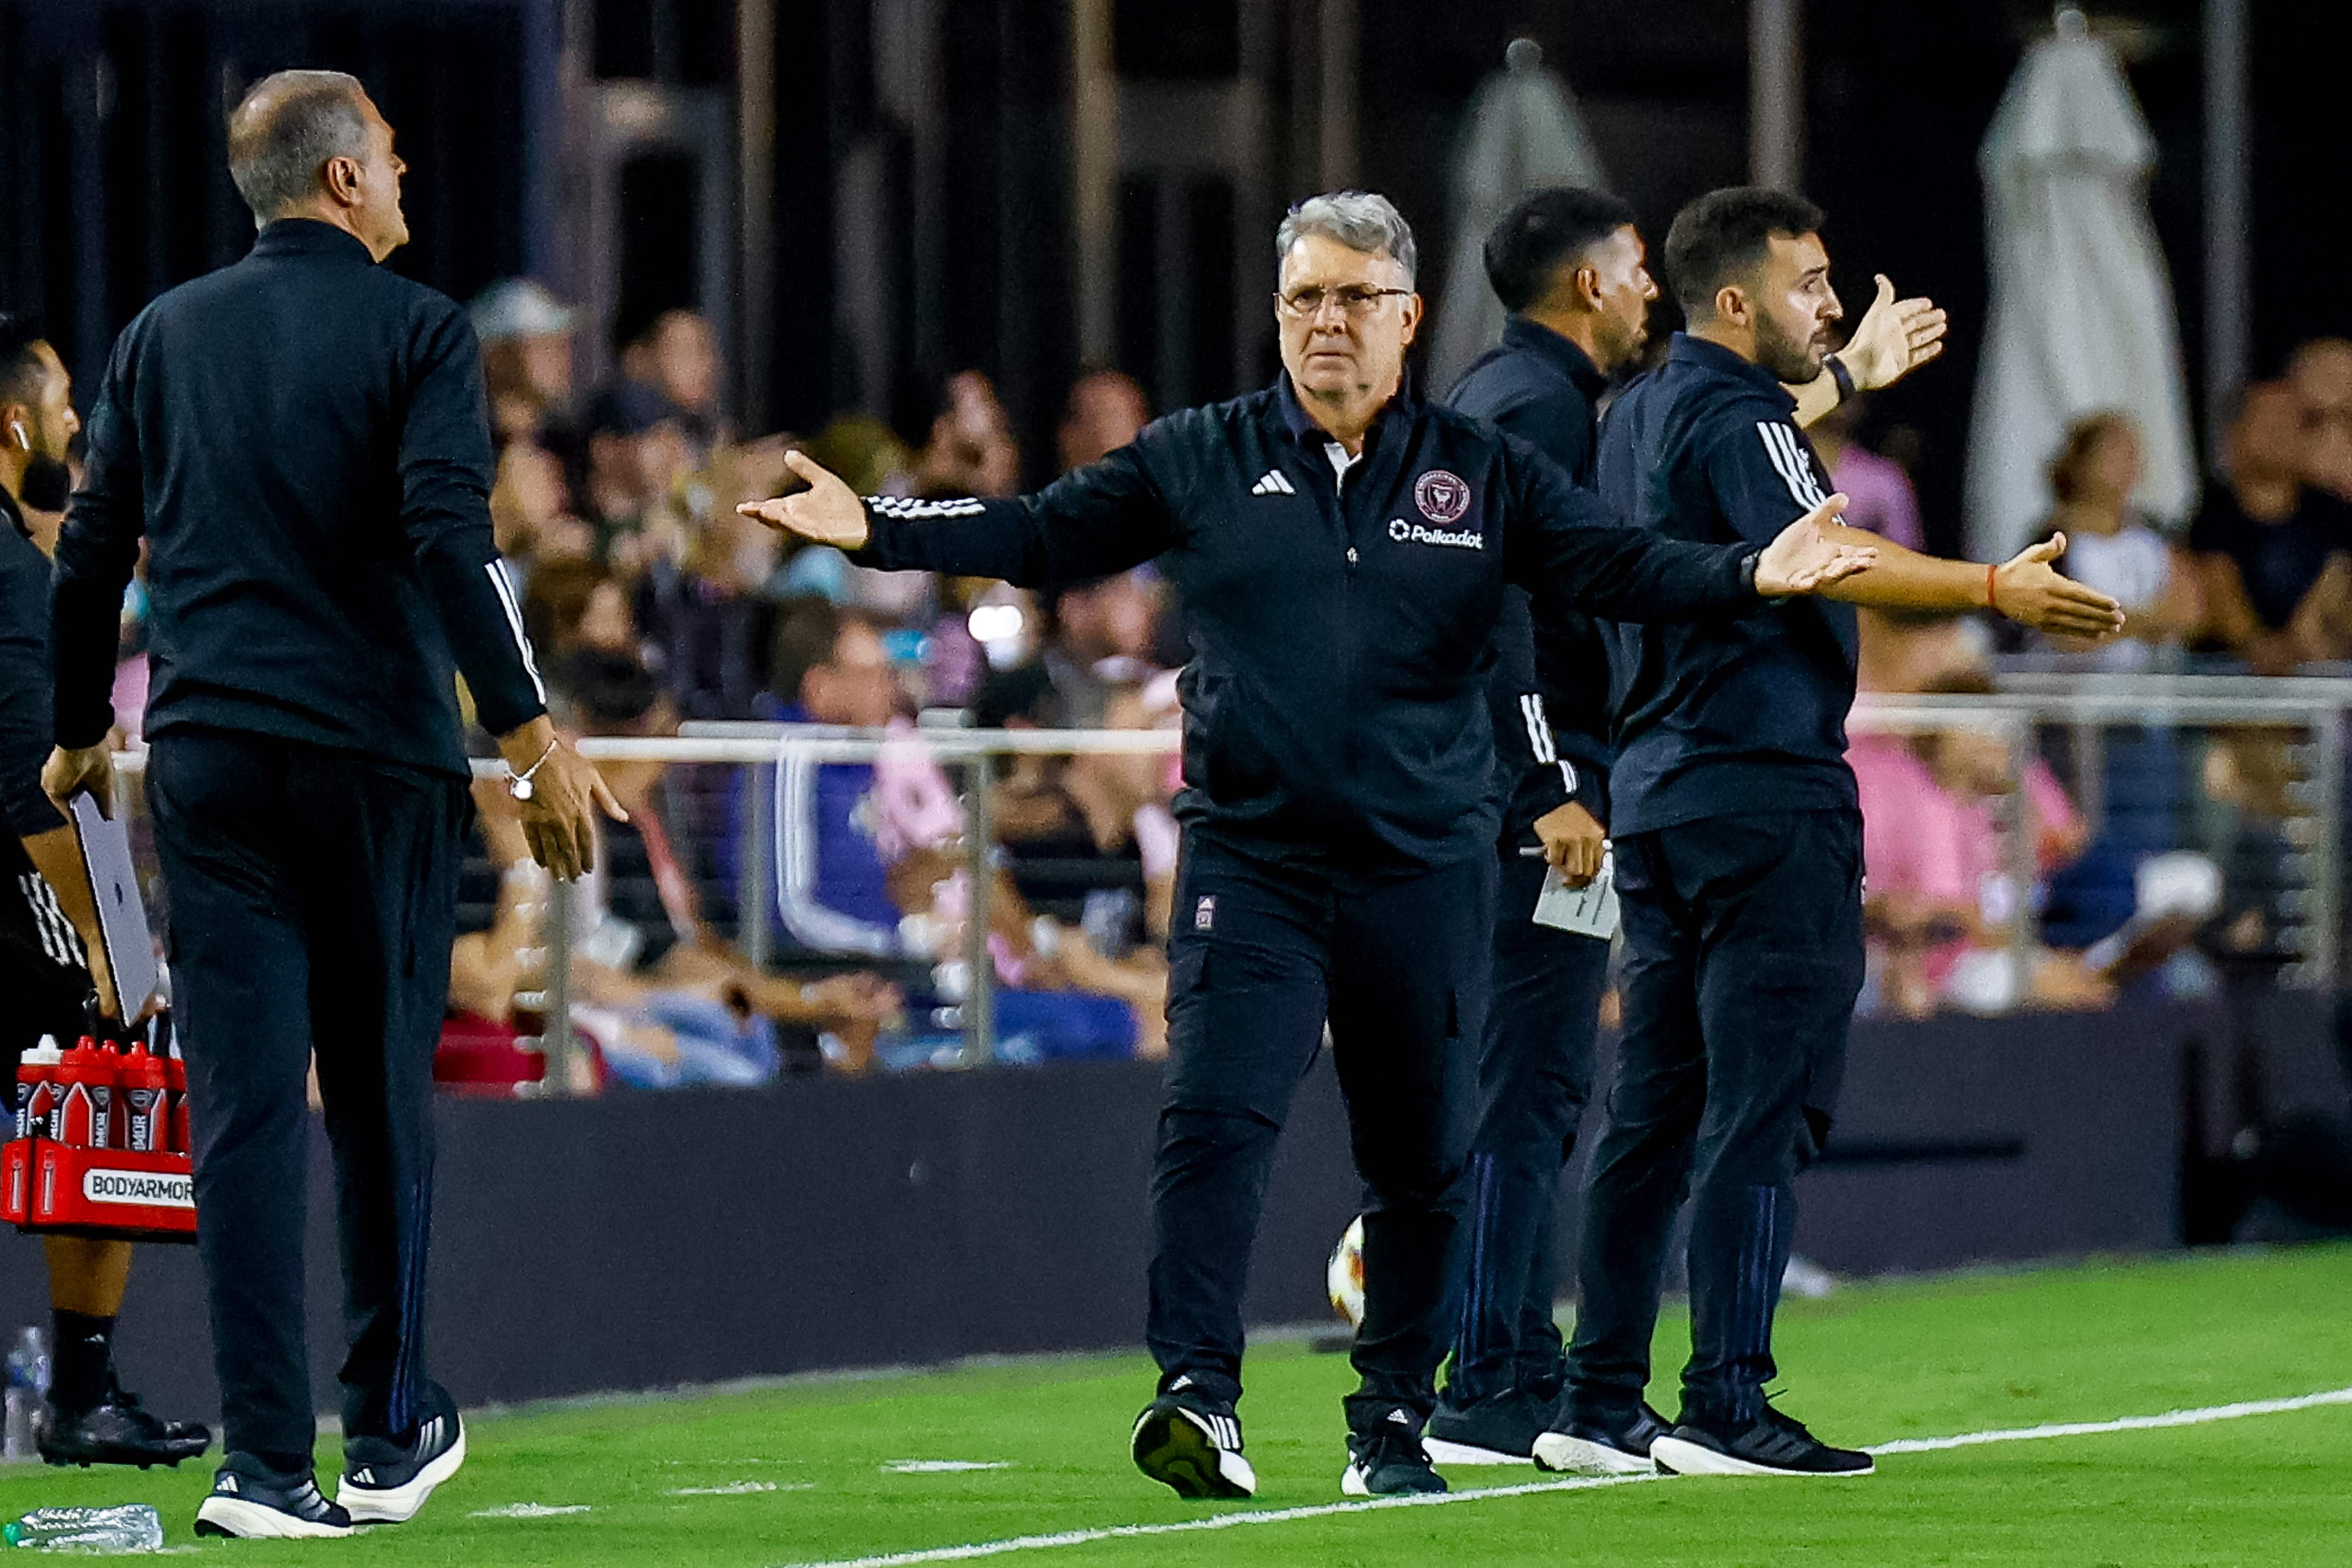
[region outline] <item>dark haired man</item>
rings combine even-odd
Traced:
[[[1480,1047],[1480,1121],[1471,1157],[1455,1350],[1432,1438],[1506,1458],[1528,1458],[1551,1419],[1564,1373],[1563,1346],[1553,1319],[1555,1272],[1551,1254],[1557,1191],[1590,1092],[1609,940],[1538,924],[1531,917],[1551,868],[1571,886],[1587,885],[1601,870],[1608,819],[1609,635],[1601,621],[1553,604],[1531,618],[1528,595],[1508,587],[1496,634],[1496,667],[1488,687],[1503,805],[1489,1008]],[[1646,342],[1648,304],[1657,296],[1633,209],[1614,195],[1556,187],[1526,195],[1497,223],[1484,245],[1488,280],[1509,313],[1501,343],[1472,364],[1446,401],[1530,442],[1586,488],[1593,485],[1598,400],[1609,378],[1635,362]],[[1864,386],[1885,385],[1940,352],[1944,316],[1927,300],[1897,300],[1883,277],[1878,298],[1844,351],[1851,379]],[[1837,374],[1825,369],[1799,394],[1801,424],[1836,404]]]
[[[257,83],[228,119],[229,171],[261,229],[249,257],[156,299],[121,334],[92,406],[85,474],[56,552],[54,752],[43,775],[50,797],[112,796],[110,679],[121,596],[145,538],[157,673],[147,712],[148,796],[170,899],[177,1021],[189,1068],[199,1233],[227,1449],[197,1531],[240,1536],[347,1536],[354,1521],[404,1521],[464,1460],[463,1428],[446,1394],[423,1373],[421,1341],[432,1179],[431,1079],[454,935],[457,842],[471,800],[453,677],[461,668],[484,726],[499,738],[533,854],[562,878],[589,868],[594,808],[620,812],[593,768],[558,739],[490,533],[491,447],[478,344],[457,305],[376,265],[407,238],[393,132],[356,79],[335,73],[291,70]],[[341,1366],[345,1469],[335,1503],[318,1490],[303,1298],[305,1079],[314,1056],[338,1188],[350,1352]]]
[[[1623,905],[1625,1034],[1585,1204],[1579,1270],[1581,1297],[1565,1397],[1538,1451],[1559,1468],[1621,1468],[1647,1458],[1680,1473],[1811,1475],[1867,1473],[1868,1455],[1830,1447],[1767,1404],[1771,1324],[1793,1225],[1792,1179],[1827,1136],[1862,967],[1860,820],[1843,725],[1854,691],[1855,627],[1850,602],[1893,609],[1995,610],[2033,626],[2098,637],[2122,624],[2114,602],[2060,576],[2048,564],[2063,543],[2038,545],[1998,567],[1932,559],[1881,541],[1877,565],[1805,603],[1790,602],[1696,636],[1669,626],[1617,627],[1617,749],[1611,803],[1617,887]],[[1601,494],[1639,527],[1690,541],[1768,537],[1830,489],[1785,390],[1818,376],[1842,310],[1830,282],[1818,208],[1785,193],[1740,187],[1704,195],[1679,213],[1666,239],[1665,269],[1688,321],[1659,370],[1633,384],[1612,406],[1601,433]],[[1693,1342],[1677,1425],[1641,1450],[1652,1425],[1642,1405],[1667,1240],[1685,1187],[1695,1204],[1689,1251]]]
[[[67,447],[79,429],[67,370],[41,336],[0,313],[0,815],[8,831],[0,832],[0,1087],[13,1093],[20,1057],[46,1036],[68,1045],[82,1026],[86,999],[96,990],[103,1013],[121,1017],[99,934],[97,910],[73,824],[42,793],[39,775],[50,744],[49,578],[56,524],[36,525],[25,515],[62,512],[69,486]],[[121,1388],[112,1362],[112,1340],[131,1260],[131,1244],[89,1237],[44,1237],[56,1339],[49,1425],[38,1438],[41,1454],[50,1464],[174,1464],[205,1452],[211,1436],[202,1425],[162,1422]]]

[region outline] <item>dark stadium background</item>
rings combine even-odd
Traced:
[[[496,278],[530,270],[562,283],[583,235],[581,196],[557,154],[569,131],[560,62],[567,47],[594,81],[647,80],[740,109],[734,0],[6,0],[0,15],[0,297],[41,317],[86,384],[115,332],[155,291],[242,253],[250,229],[222,170],[222,99],[268,70],[299,63],[348,68],[365,79],[395,124],[411,167],[413,242],[394,264],[462,298]],[[688,154],[646,155],[619,173],[614,324],[625,328],[730,277],[740,407],[749,425],[813,429],[833,411],[963,363],[992,373],[1037,465],[1050,460],[1050,423],[1075,362],[1067,0],[942,0],[937,175],[919,204],[912,147],[877,90],[895,42],[878,0],[780,0],[772,5],[774,152],[763,287],[708,265]],[[1912,425],[1931,542],[1957,543],[1960,460],[1986,286],[1976,147],[2024,42],[2050,24],[2047,6],[1962,0],[1812,0],[1804,8],[1804,185],[1829,211],[1841,285],[1852,299],[1879,267],[1953,309],[1958,327],[1948,366],[1885,400],[1873,419]],[[1575,89],[1613,180],[1657,239],[1680,200],[1745,174],[1748,35],[1743,0],[1361,0],[1357,178],[1393,195],[1420,228],[1433,290],[1447,245],[1446,164],[1466,99],[1513,36],[1533,37]],[[1246,303],[1266,279],[1236,274],[1234,237],[1269,228],[1279,201],[1315,189],[1309,84],[1293,79],[1315,22],[1315,0],[1118,0],[1113,19],[1121,83],[1179,88],[1234,77],[1245,47],[1267,49],[1271,164],[1255,205],[1218,175],[1127,176],[1119,189],[1117,359],[1164,401],[1219,397],[1271,374],[1271,321],[1251,337]],[[2352,325],[2322,247],[2352,175],[2342,96],[2352,8],[2259,0],[2252,5],[2252,369],[2266,374],[2292,342]],[[2091,9],[2122,33],[2132,83],[2163,148],[2151,201],[2171,263],[2192,387],[2201,382],[2202,127],[2199,8],[2193,0],[2130,0]],[[895,300],[881,368],[855,364],[837,320],[836,286],[849,266],[879,268]],[[853,145],[884,159],[880,219],[845,227],[835,172]],[[925,247],[939,282],[918,301],[913,255]],[[715,183],[733,208],[731,171]]]

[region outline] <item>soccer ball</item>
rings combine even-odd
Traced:
[[[1365,1301],[1365,1281],[1363,1258],[1364,1226],[1360,1215],[1351,1222],[1328,1259],[1327,1284],[1331,1305],[1352,1330],[1361,1328]]]

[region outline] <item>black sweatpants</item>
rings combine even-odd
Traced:
[[[1861,822],[1851,809],[1715,817],[1614,840],[1625,943],[1622,978],[1626,1026],[1587,1193],[1580,1249],[1580,1309],[1569,1363],[1570,1407],[1588,1417],[1631,1408],[1646,1384],[1666,1246],[1685,1192],[1694,1204],[1689,1249],[1693,1351],[1683,1375],[1684,1418],[1738,1426],[1760,1414],[1762,1386],[1775,1375],[1770,1331],[1794,1224],[1793,1178],[1825,1140],[1842,1075],[1852,1010],[1863,978]]]
[[[1456,1409],[1517,1387],[1544,1398],[1557,1393],[1564,1376],[1564,1349],[1554,1318],[1556,1208],[1559,1188],[1592,1085],[1600,1002],[1607,981],[1610,942],[1538,924],[1530,917],[1545,880],[1546,862],[1508,847],[1496,871],[1498,895],[1493,927],[1491,989],[1479,1055],[1479,1119],[1466,1177],[1467,1206],[1456,1271],[1461,1283],[1455,1343],[1444,1401]]]
[[[1246,1274],[1275,1147],[1297,1085],[1315,1059],[1328,1018],[1356,1164],[1370,1191],[1365,1226],[1366,1315],[1352,1352],[1362,1391],[1347,1401],[1350,1425],[1366,1427],[1403,1405],[1423,1419],[1434,1406],[1433,1375],[1447,1346],[1446,1267],[1458,1220],[1458,1190],[1473,1122],[1473,1051],[1484,965],[1486,857],[1475,857],[1438,870],[1369,875],[1304,869],[1250,857],[1197,829],[1187,829],[1170,945],[1170,1065],[1152,1184],[1155,1249],[1149,1274],[1149,1342],[1168,1388],[1182,1377],[1220,1398],[1239,1397]]]
[[[187,1059],[199,1231],[228,1452],[308,1458],[315,1435],[305,1331],[303,1247],[307,1129],[306,1074],[314,1052],[338,1190],[348,1354],[340,1372],[345,1433],[401,1437],[417,1424],[432,1168],[431,1068],[446,1001],[455,918],[457,847],[471,803],[462,781],[254,734],[173,730],[153,739],[147,787],[166,885],[178,1037]]]

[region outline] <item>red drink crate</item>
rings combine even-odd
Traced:
[[[28,1233],[77,1235],[109,1239],[193,1243],[196,1230],[191,1157],[184,1153],[70,1146],[43,1137],[12,1141],[0,1150],[0,1218]]]

